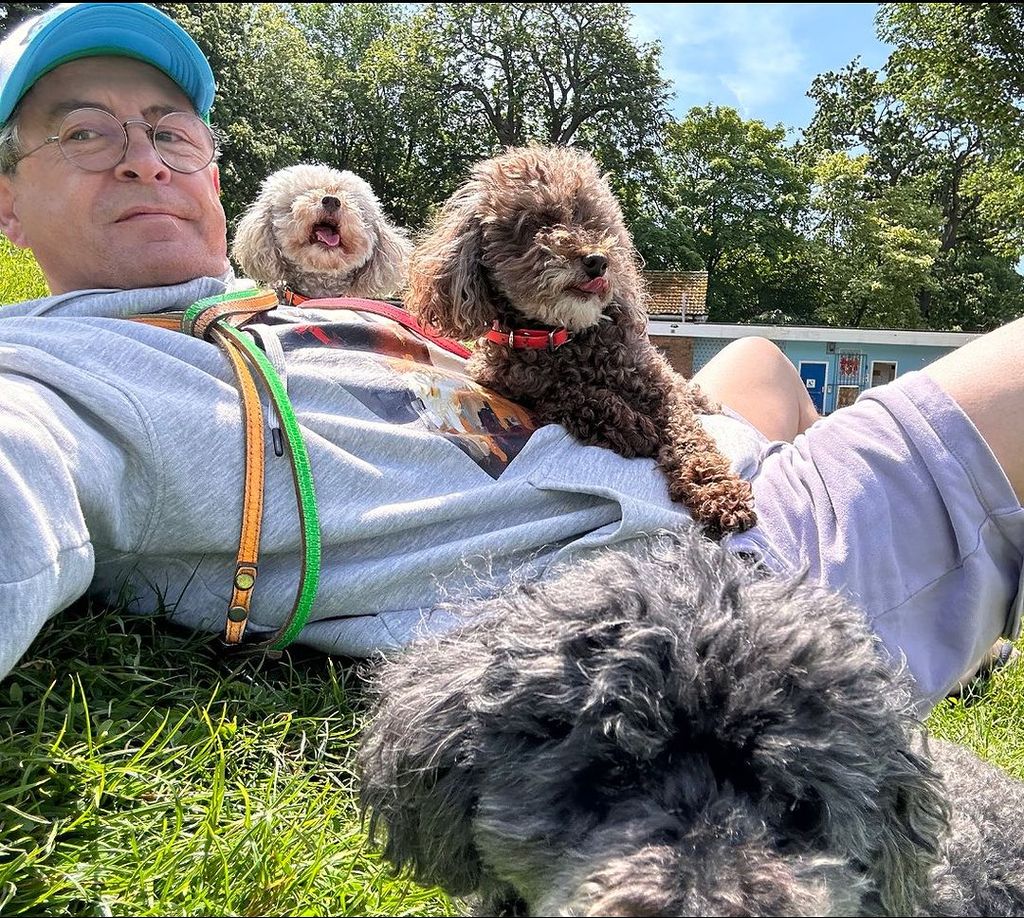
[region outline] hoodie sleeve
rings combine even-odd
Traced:
[[[46,621],[87,591],[94,572],[94,557],[67,454],[51,432],[31,413],[20,409],[17,403],[17,387],[0,380],[0,679],[8,673],[28,648]]]

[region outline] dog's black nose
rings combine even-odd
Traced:
[[[582,261],[584,269],[589,277],[596,278],[604,275],[608,265],[608,259],[603,254],[593,253],[584,257]]]
[[[331,196],[323,196],[321,203],[324,209],[328,211],[337,211],[340,207],[340,201],[337,197]]]

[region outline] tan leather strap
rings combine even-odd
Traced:
[[[133,321],[178,331],[186,331],[198,337],[207,337],[224,351],[232,366],[240,394],[244,431],[245,451],[242,516],[235,570],[225,623],[224,641],[229,644],[238,644],[242,640],[249,617],[252,598],[257,576],[264,503],[265,464],[263,435],[264,417],[259,392],[242,350],[235,340],[218,329],[215,324],[221,318],[237,326],[261,312],[271,309],[277,304],[276,296],[267,290],[232,301],[216,304],[185,320],[186,313],[171,313],[131,317]]]
[[[242,355],[232,340],[213,327],[211,336],[222,348],[232,364],[240,392],[245,433],[245,454],[242,517],[234,580],[226,618],[224,641],[229,644],[240,643],[249,617],[252,595],[258,573],[258,562],[264,499],[265,466],[263,432],[264,419],[260,397],[252,376]]]

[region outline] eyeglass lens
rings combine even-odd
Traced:
[[[64,156],[75,165],[88,171],[105,171],[120,162],[127,149],[128,140],[125,128],[114,116],[102,110],[85,108],[70,112],[62,122],[58,135],[59,146]],[[175,112],[164,116],[153,126],[151,136],[153,145],[163,162],[171,169],[184,173],[198,172],[212,161],[215,145],[211,132],[202,120],[190,113]],[[143,123],[129,121],[129,128],[134,123],[141,127]]]

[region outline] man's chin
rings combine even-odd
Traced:
[[[226,257],[220,259],[207,257],[203,259],[193,258],[158,258],[151,261],[133,264],[124,271],[113,286],[122,289],[133,289],[175,285],[194,280],[201,277],[220,277],[230,270],[230,265]]]

